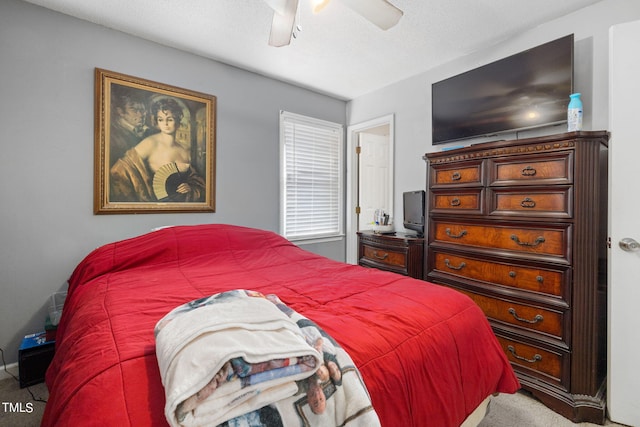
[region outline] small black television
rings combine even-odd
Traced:
[[[559,124],[567,121],[567,107],[570,95],[573,91],[573,70],[574,36],[571,34],[469,71],[432,84],[432,144],[439,144],[476,137],[490,137],[503,133]]]
[[[425,214],[425,190],[416,190],[418,191],[403,192],[403,226],[407,229],[414,231],[420,236],[424,236]]]

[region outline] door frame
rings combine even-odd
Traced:
[[[357,264],[357,215],[355,214],[358,198],[358,158],[355,151],[359,141],[359,134],[370,129],[386,125],[389,127],[389,157],[390,161],[389,170],[389,182],[390,186],[389,197],[389,206],[393,207],[394,193],[394,143],[395,139],[394,124],[394,114],[389,114],[364,122],[347,126],[347,190],[346,213],[346,262],[352,264]]]

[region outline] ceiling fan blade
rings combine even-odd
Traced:
[[[288,45],[290,43],[295,21],[298,5],[298,0],[286,0],[278,2],[274,2],[266,1],[271,7],[271,3],[279,3],[283,5],[282,12],[284,13],[279,13],[274,7],[274,12],[273,17],[269,41],[269,45],[277,47]]]
[[[343,4],[344,4],[380,28],[386,30],[396,25],[403,15],[402,11],[387,1],[385,0],[341,0]]]
[[[285,9],[287,2],[287,0],[264,0],[267,5],[276,12],[282,15],[285,13]]]

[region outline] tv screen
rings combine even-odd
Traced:
[[[425,191],[422,190],[407,192],[403,193],[403,224],[406,229],[416,231],[421,237],[424,233],[425,213]]]
[[[506,132],[533,128],[566,122],[569,96],[573,91],[573,61],[574,39],[572,34],[436,83],[432,84],[432,144],[438,144],[475,137],[495,135]]]

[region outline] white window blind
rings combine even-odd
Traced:
[[[280,117],[281,175],[281,234],[290,240],[321,239],[343,235],[343,125],[282,111]]]

